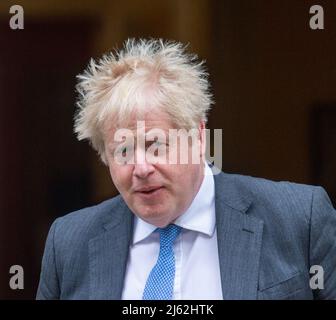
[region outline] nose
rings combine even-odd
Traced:
[[[139,152],[137,152],[137,156],[136,163],[135,162],[133,173],[137,178],[144,179],[146,178],[155,171],[153,164],[147,161],[144,154],[141,154],[140,156]]]
[[[134,175],[138,178],[144,179],[148,177],[150,174],[154,172],[154,170],[155,170],[153,165],[147,162],[145,162],[141,164],[135,164],[134,169]]]

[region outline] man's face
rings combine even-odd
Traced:
[[[193,144],[188,142],[181,150],[189,156],[189,160],[181,164],[180,138],[175,145],[169,138],[169,130],[175,127],[165,112],[159,111],[147,113],[141,120],[134,118],[128,123],[126,132],[128,136],[122,142],[117,139],[116,133],[122,128],[115,128],[107,123],[104,128],[104,135],[105,151],[111,177],[116,187],[131,210],[142,219],[158,227],[163,227],[173,221],[187,210],[198,191],[203,179],[204,169],[203,159],[204,139],[202,132],[205,123],[201,123]],[[177,163],[171,163],[168,159],[173,147],[176,147]],[[165,141],[162,136],[154,138],[153,129],[159,129],[167,136]],[[160,155],[161,160],[165,158],[165,163],[155,163],[155,156]],[[128,161],[125,165],[118,156],[127,156]],[[153,158],[146,158],[150,152]],[[190,155],[195,151],[195,159]],[[145,141],[150,136],[152,141]],[[134,146],[130,143],[134,138]],[[159,152],[156,146],[161,147]],[[134,161],[129,161],[132,156]],[[163,151],[167,153],[159,153]],[[198,161],[194,160],[198,157]]]

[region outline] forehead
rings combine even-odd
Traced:
[[[166,131],[170,129],[175,129],[176,127],[171,119],[168,114],[163,111],[159,110],[148,110],[150,111],[140,114],[134,112],[128,119],[118,123],[112,118],[105,122],[103,132],[106,138],[112,137],[117,130],[122,129],[127,129],[133,131],[135,135],[137,131],[140,128],[146,132],[153,129],[160,129]]]

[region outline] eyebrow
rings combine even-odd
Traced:
[[[162,135],[158,134],[152,134],[150,131],[154,129],[160,129],[164,134],[166,143],[168,139],[169,141],[169,130],[173,129],[171,128],[167,129],[159,128],[154,127],[145,132],[145,142],[150,141],[162,141]],[[108,145],[109,148],[113,149],[118,145],[122,143],[125,143],[127,139],[127,136],[123,136],[124,139],[120,141],[114,141],[116,140],[111,141]],[[136,130],[132,130],[130,129],[133,133],[134,144],[136,144],[138,139],[137,140]],[[149,135],[151,135],[151,139],[148,139]]]

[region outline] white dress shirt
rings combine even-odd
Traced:
[[[211,169],[206,163],[204,179],[197,194],[189,208],[174,223],[183,228],[180,234],[175,241],[174,245],[175,263],[175,275],[173,299],[198,299],[202,300],[209,299],[223,299],[222,293],[218,253],[215,210],[215,191],[214,180]],[[130,247],[122,295],[122,299],[132,299],[137,300],[141,299],[148,276],[158,259],[160,245],[159,234],[154,231],[156,227],[135,216],[133,239]]]

